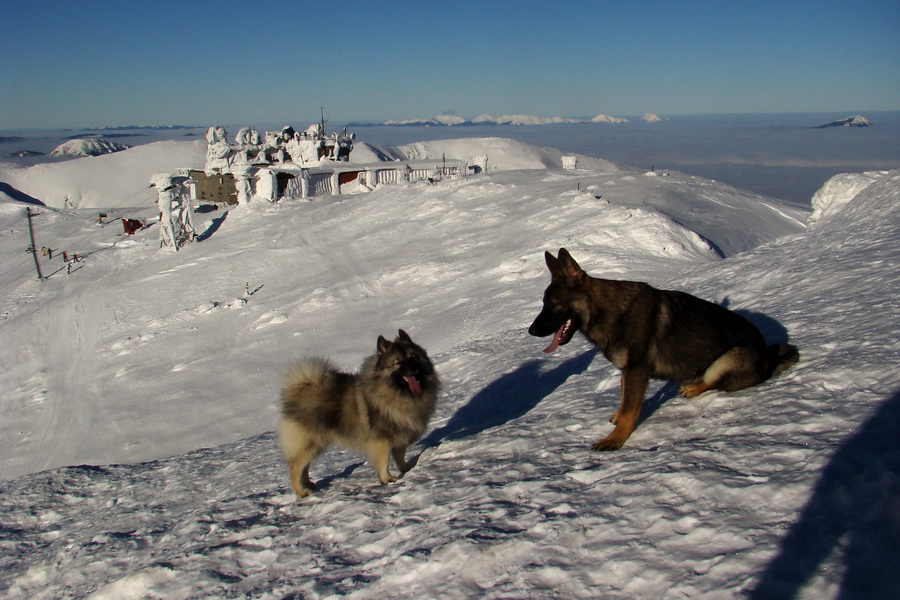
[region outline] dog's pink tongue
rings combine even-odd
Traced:
[[[563,334],[566,329],[568,325],[568,321],[564,323],[554,335],[553,339],[550,344],[542,351],[549,354],[553,352],[559,347]]]
[[[404,378],[408,385],[411,392],[415,395],[419,395],[422,390],[420,382],[416,378],[412,376],[408,376]]]

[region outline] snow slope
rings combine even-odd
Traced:
[[[395,158],[414,160],[433,159],[440,160],[442,156],[474,162],[477,156],[484,155],[488,157],[488,169],[504,171],[526,169],[561,169],[563,153],[555,149],[536,146],[505,138],[484,138],[452,139],[412,143],[388,148]],[[600,159],[579,155],[580,166],[591,171],[611,171],[634,170],[628,167]],[[354,162],[363,162],[360,157],[354,156]]]
[[[155,172],[169,172],[181,167],[202,167],[205,161],[206,145],[204,141],[161,141],[137,146],[121,152],[54,163],[48,163],[25,167],[19,167],[9,163],[0,163],[0,180],[23,192],[40,199],[47,205],[58,208],[105,208],[137,205],[141,201],[155,196],[155,192],[146,190],[151,176]]]
[[[46,397],[47,409],[17,411],[4,425],[20,442],[3,448],[0,460],[15,474],[73,463],[148,460],[266,430],[272,417],[233,392],[270,385],[271,368],[295,353],[295,346],[349,354],[344,364],[351,369],[359,362],[360,334],[375,339],[385,321],[414,330],[439,322],[427,347],[433,353],[490,333],[517,327],[533,304],[532,289],[514,291],[510,283],[543,275],[541,249],[565,244],[607,254],[606,273],[651,276],[662,263],[703,262],[753,247],[763,240],[799,231],[805,212],[759,199],[751,206],[737,190],[685,176],[647,177],[598,161],[603,170],[571,171],[536,169],[546,151],[506,139],[432,142],[404,150],[420,158],[448,148],[465,155],[490,150],[495,162],[528,169],[501,171],[435,186],[384,187],[371,194],[280,204],[256,203],[245,210],[195,216],[205,240],[177,254],[160,251],[154,227],[125,240],[119,222],[99,229],[95,211],[45,212],[34,221],[39,245],[88,257],[77,277],[65,277],[59,257],[43,268],[60,276],[39,286],[27,256],[22,208],[10,207],[11,237],[7,256],[17,269],[9,278],[7,337],[28,341],[0,350],[18,380],[11,384],[27,406],[36,385]],[[125,421],[146,410],[141,401],[131,410],[131,386],[153,397],[171,397],[171,382],[159,373],[171,372],[182,390],[208,385],[205,395],[184,394],[142,417],[137,433]],[[146,190],[150,202],[138,209],[103,208],[109,222],[118,217],[155,219],[154,190]],[[218,424],[195,436],[192,414],[215,418]],[[334,338],[350,318],[365,325],[341,343]],[[60,417],[82,403],[90,406],[90,413],[71,418]],[[397,255],[397,234],[415,253]],[[68,183],[59,177],[57,195],[68,185],[79,185],[84,174]],[[252,300],[243,298],[248,288],[264,287]],[[292,343],[286,344],[280,323],[288,323]],[[95,159],[84,159],[84,171],[91,172]],[[220,373],[214,383],[207,382],[211,368]],[[244,357],[247,342],[255,349]]]
[[[124,240],[113,223],[100,230],[90,212],[42,209],[35,222],[38,235],[86,255],[82,269],[37,283],[21,250],[27,237],[21,204],[0,203],[3,306],[2,390],[2,475],[0,486],[0,586],[10,597],[175,598],[381,598],[558,597],[573,598],[802,597],[886,597],[900,589],[896,523],[890,508],[900,499],[900,408],[897,340],[900,171],[886,174],[813,230],[804,231],[805,212],[682,173],[649,177],[630,170],[525,169],[426,186],[383,187],[370,194],[273,205],[255,202],[227,213],[196,214],[205,235],[178,253],[157,249],[155,226]],[[651,390],[642,423],[621,452],[591,454],[590,443],[608,432],[618,393],[617,371],[580,339],[548,359],[540,351],[547,342],[526,336],[548,278],[541,253],[565,245],[589,272],[683,289],[749,313],[771,341],[789,339],[801,348],[802,362],[785,376],[743,392],[679,399],[667,385]],[[297,356],[321,352],[350,370],[399,326],[428,348],[446,385],[432,429],[411,453],[418,463],[399,483],[380,488],[369,465],[352,453],[335,448],[314,464],[313,476],[324,490],[301,504],[294,503],[272,433],[280,375]],[[151,207],[110,211],[110,216],[153,216]]]

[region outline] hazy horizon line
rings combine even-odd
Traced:
[[[685,117],[722,117],[784,115],[845,115],[850,116],[872,114],[900,113],[900,109],[892,110],[852,110],[776,111],[742,112],[678,113],[664,113],[656,112],[637,114],[617,114],[601,113],[591,116],[566,116],[556,115],[545,117],[528,113],[517,113],[511,112],[499,114],[483,113],[474,117],[462,117],[470,124],[472,119],[485,114],[493,116],[533,116],[539,118],[554,118],[578,120],[583,123],[541,123],[529,124],[485,123],[486,126],[536,127],[550,125],[583,124],[610,125],[621,125],[625,123],[606,123],[602,122],[590,123],[591,119],[599,115],[638,120],[645,114],[655,114],[668,120]],[[223,126],[245,125],[255,119],[248,119],[241,122],[210,122],[210,124],[168,123],[150,123],[138,124],[134,123],[81,126],[24,126],[8,127],[0,126],[0,131],[78,131],[121,129],[203,129],[214,125]],[[426,120],[441,116],[460,116],[453,112],[444,112],[428,117],[396,118],[384,120],[326,118],[326,122],[336,122],[344,125],[353,124],[359,126],[378,126],[390,121],[399,122],[417,120]],[[267,119],[259,122],[259,126],[289,123],[288,119],[275,120]],[[301,118],[293,120],[314,123],[319,122],[320,118]],[[459,125],[442,125],[442,127],[453,128]],[[409,125],[384,125],[392,127],[403,127]]]

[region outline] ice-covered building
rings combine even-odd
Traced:
[[[288,126],[278,132],[267,132],[263,136],[250,128],[240,128],[232,143],[227,142],[227,132],[221,127],[210,127],[206,133],[207,155],[204,170],[189,170],[192,199],[199,203],[243,204],[255,197],[271,201],[374,190],[377,185],[438,180],[466,175],[467,163],[458,160],[424,161],[388,161],[356,165],[350,161],[355,135],[346,130],[326,136],[323,123],[316,123],[301,133]]]
[[[157,188],[159,213],[159,231],[160,247],[168,246],[176,251],[196,239],[196,234],[191,217],[192,209],[191,199],[188,194],[188,188],[184,185],[188,179],[182,175],[170,173],[156,173],[151,178],[151,187]],[[126,233],[129,227],[126,223]]]

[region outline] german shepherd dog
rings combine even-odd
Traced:
[[[281,392],[282,412],[278,430],[280,446],[289,469],[290,481],[298,499],[309,495],[317,489],[310,479],[309,468],[312,461],[328,447],[334,443],[362,452],[374,466],[380,483],[384,485],[396,481],[389,471],[389,460],[392,455],[399,470],[405,473],[409,468],[404,456],[407,448],[423,434],[434,411],[440,383],[434,367],[425,350],[415,342],[401,329],[397,338],[392,343],[379,335],[377,342],[377,352],[365,360],[358,374],[342,373],[322,358],[309,358],[296,365],[285,378]]]
[[[584,272],[563,247],[556,257],[546,251],[545,258],[551,274],[551,283],[544,293],[542,309],[529,328],[529,334],[540,337],[555,335],[544,352],[549,353],[569,342],[577,331],[581,331],[621,372],[621,405],[610,420],[615,426],[611,434],[592,445],[595,451],[619,449],[635,429],[650,378],[667,379],[679,384],[681,396],[693,397],[709,390],[736,391],[762,382],[785,371],[800,360],[797,348],[786,343],[767,346],[760,331],[743,317],[721,306],[679,291],[659,290],[645,283],[595,278]]]

